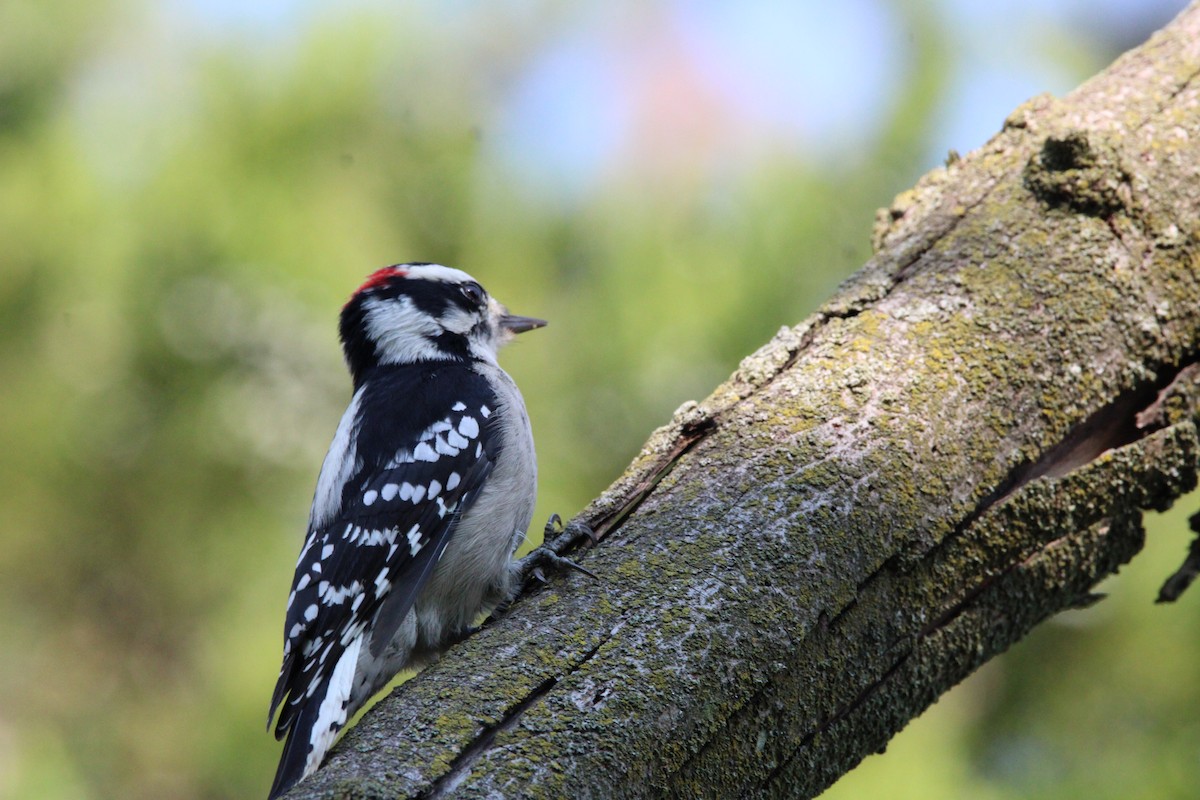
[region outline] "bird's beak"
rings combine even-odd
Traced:
[[[500,325],[505,331],[516,334],[547,326],[547,321],[536,318],[505,314],[499,318]]]

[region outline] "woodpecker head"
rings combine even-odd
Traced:
[[[466,272],[436,264],[410,263],[385,267],[371,274],[352,296],[342,310],[339,329],[346,359],[356,385],[367,369],[378,364],[399,364],[428,361],[495,361],[498,348],[512,339],[515,334],[547,325],[544,320],[511,315]]]

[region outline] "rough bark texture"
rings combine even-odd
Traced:
[[[1193,5],[1168,28],[1061,101],[1041,96],[1020,107],[986,147],[929,175],[880,215],[874,258],[810,319],[780,333],[702,403],[685,405],[650,441],[625,475],[583,513],[604,537],[583,562],[606,580],[560,575],[391,695],[350,732],[324,769],[296,789],[293,798],[475,797],[815,796],[962,678],[1058,610],[1089,601],[1089,590],[1142,546],[1141,508],[1164,508],[1196,483],[1200,331],[1200,6]]]

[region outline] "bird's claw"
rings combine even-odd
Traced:
[[[550,516],[544,528],[544,545],[549,545],[559,555],[570,549],[582,538],[586,538],[591,546],[599,544],[599,538],[591,527],[580,518],[576,518],[564,525],[560,516],[555,513]]]
[[[596,574],[563,555],[573,547],[580,537],[586,537],[594,544],[597,540],[591,528],[581,521],[574,520],[564,526],[559,514],[552,514],[544,529],[544,540],[542,544],[519,561],[518,573],[522,583],[527,583],[531,578],[543,583],[548,583],[544,569],[549,568],[560,571],[567,569],[572,569],[599,581]]]

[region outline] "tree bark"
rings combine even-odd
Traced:
[[[1163,509],[1196,483],[1200,381],[1200,5],[1193,4],[1168,27],[1062,100],[1041,96],[1018,108],[986,146],[929,174],[879,215],[875,256],[812,317],[779,333],[706,400],[682,406],[616,483],[582,514],[603,538],[582,560],[603,579],[557,575],[383,701],[348,734],[325,766],[289,797],[812,797],[870,754],[950,687],[1057,611],[1091,601],[1090,588],[1140,550],[1142,508]]]

